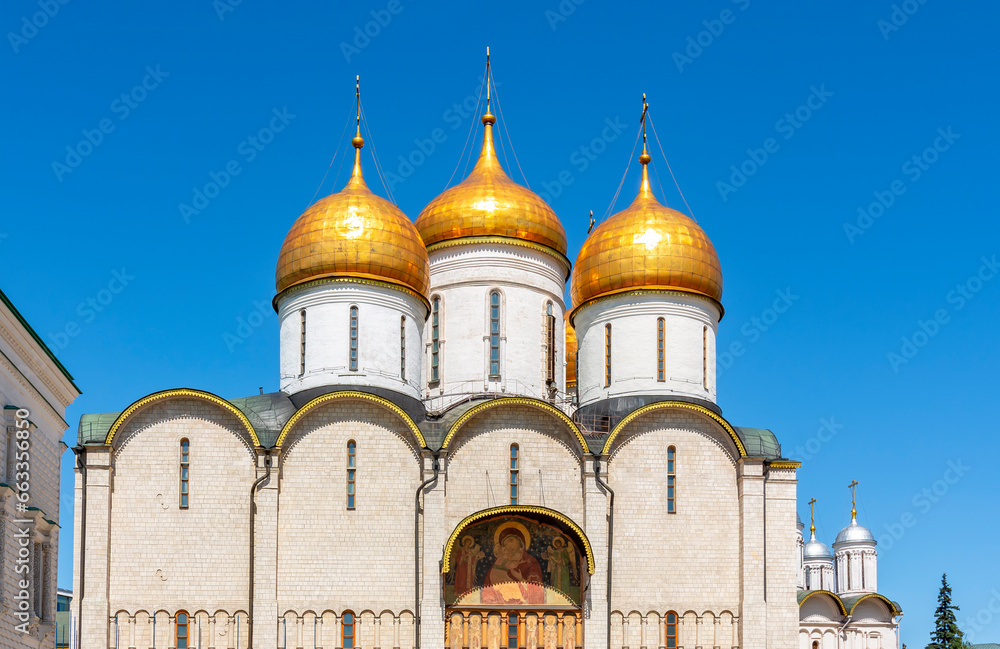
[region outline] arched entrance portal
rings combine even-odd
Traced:
[[[594,571],[593,553],[583,531],[568,517],[546,507],[506,506],[480,511],[464,519],[453,532],[446,545],[442,566],[444,599],[446,606],[446,646],[455,649],[574,649],[583,645],[582,607],[589,577]]]

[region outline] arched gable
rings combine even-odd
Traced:
[[[609,455],[615,448],[615,443],[619,436],[631,422],[649,413],[665,409],[678,409],[696,412],[718,425],[721,429],[732,441],[740,458],[748,455],[745,446],[733,427],[721,416],[705,407],[698,404],[676,401],[660,401],[640,407],[623,418],[614,428],[609,435],[603,447],[602,454]]]
[[[442,563],[442,575],[451,571],[453,555],[456,544],[465,529],[478,522],[489,518],[507,515],[515,516],[519,515],[536,519],[541,522],[554,523],[573,535],[574,539],[579,543],[585,557],[588,573],[592,575],[595,571],[595,564],[594,555],[590,542],[583,530],[569,517],[557,511],[545,507],[535,506],[510,505],[490,508],[476,512],[464,518],[456,527],[446,542]]]
[[[537,399],[518,397],[509,397],[490,400],[472,408],[460,417],[451,427],[441,446],[441,450],[446,450],[464,426],[481,413],[495,408],[513,405],[531,407],[549,414],[559,421],[575,438],[579,444],[581,453],[585,454],[590,452],[586,439],[575,423],[564,413],[550,404]]]
[[[361,400],[378,404],[400,419],[413,436],[418,449],[426,448],[426,442],[420,430],[406,412],[398,406],[387,399],[373,394],[357,391],[339,391],[322,395],[310,401],[300,408],[284,425],[276,441],[275,446],[280,448],[285,444],[297,422],[310,412],[321,405],[341,400]]]
[[[884,596],[876,593],[869,593],[844,603],[849,606],[849,613],[853,618],[858,619],[862,617],[863,613],[867,610],[875,609],[879,612],[883,613],[883,616],[879,616],[875,619],[884,619],[884,613],[888,613],[888,617],[901,614],[896,604]]]
[[[823,590],[814,590],[799,594],[799,598],[800,620],[811,614],[821,614],[829,618],[833,618],[832,614],[838,614],[842,617],[847,617],[848,611],[840,597],[831,591]],[[825,611],[819,610],[818,604],[827,606]]]
[[[152,404],[166,400],[183,398],[199,400],[212,404],[235,416],[242,425],[254,447],[261,448],[261,443],[253,426],[242,412],[229,402],[211,393],[199,390],[183,388],[166,390],[151,394],[136,401],[123,411],[111,426],[105,440],[105,444],[113,446],[117,435],[133,417]]]

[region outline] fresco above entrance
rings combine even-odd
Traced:
[[[581,575],[586,563],[576,541],[557,527],[522,516],[501,515],[480,521],[463,529],[454,547],[450,570],[445,576],[445,600],[448,605],[526,605],[579,606],[581,599]]]

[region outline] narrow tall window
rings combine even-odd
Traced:
[[[518,649],[519,645],[519,620],[517,614],[508,614],[507,619],[506,649]]]
[[[406,320],[405,316],[401,316],[400,327],[400,378],[405,381],[406,377]]]
[[[347,509],[355,509],[356,487],[356,441],[350,440],[347,445]]]
[[[512,444],[510,448],[510,505],[518,505],[519,468],[519,448],[517,444]]]
[[[661,317],[657,321],[657,379],[660,383],[665,381],[665,319]]]
[[[612,334],[612,328],[611,324],[607,324],[605,328],[605,387],[609,387],[611,383],[611,356]]]
[[[435,298],[432,303],[431,328],[431,362],[430,383],[437,383],[440,379],[440,298]]]
[[[355,631],[355,617],[353,613],[349,611],[343,612],[342,627],[342,643],[341,645],[343,649],[354,649]]]
[[[676,457],[676,451],[675,447],[671,446],[667,450],[667,512],[672,514],[676,512],[675,490],[676,488],[676,469],[675,465]]]
[[[350,311],[350,348],[349,367],[350,371],[358,371],[358,307],[351,306]]]
[[[189,617],[187,613],[182,611],[176,614],[175,633],[175,642],[174,647],[177,649],[189,649]]]
[[[190,443],[188,439],[182,439],[180,445],[180,509],[187,509],[189,505],[189,479],[190,457]]]
[[[556,320],[553,311],[553,304],[549,301],[546,306],[546,321],[545,325],[546,343],[546,381],[550,384],[554,383],[556,378]]]
[[[703,385],[705,390],[708,390],[708,352],[707,348],[708,334],[708,327],[704,325],[703,332]]]
[[[499,379],[501,374],[500,353],[500,320],[501,298],[499,291],[494,291],[490,293],[490,378],[495,379]]]
[[[676,649],[677,645],[677,614],[671,610],[665,617],[665,629],[664,646],[668,649]]]
[[[301,323],[300,330],[300,376],[305,375],[306,361],[306,312],[304,309],[300,311],[300,319]]]

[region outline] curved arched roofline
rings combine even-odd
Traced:
[[[298,409],[284,425],[275,443],[275,447],[280,448],[296,423],[304,416],[317,407],[333,401],[344,399],[358,399],[373,402],[385,408],[397,416],[407,427],[414,436],[421,449],[427,447],[424,437],[411,417],[402,409],[387,399],[370,393],[357,391],[337,391],[316,397]]]
[[[510,514],[524,514],[547,517],[558,521],[568,527],[578,539],[583,547],[587,563],[588,574],[595,574],[594,554],[590,542],[583,530],[569,517],[557,511],[545,507],[537,506],[508,505],[485,509],[472,514],[464,518],[456,527],[446,542],[442,564],[442,575],[450,570],[452,553],[454,546],[462,531],[470,525],[482,519],[497,515]]]
[[[901,615],[902,613],[894,602],[882,595],[877,593],[869,593],[859,597],[856,601],[854,601],[850,609],[849,613],[853,616],[855,610],[860,603],[868,599],[874,598],[880,600],[886,604],[893,615]]]
[[[537,399],[525,397],[504,397],[485,402],[470,409],[455,421],[449,430],[441,446],[441,450],[446,450],[449,444],[464,425],[480,413],[490,409],[507,405],[521,405],[535,408],[553,415],[562,421],[575,436],[580,444],[583,453],[589,453],[590,450],[585,438],[579,428],[565,413],[546,402]]]
[[[621,431],[634,420],[652,411],[667,408],[677,408],[693,410],[715,421],[726,431],[734,443],[741,458],[748,456],[746,448],[736,431],[725,418],[702,405],[693,403],[678,401],[659,401],[641,407],[633,411],[626,416],[614,427],[605,443],[602,454],[606,455],[610,453],[614,442]]]
[[[151,394],[136,401],[123,411],[111,426],[104,443],[111,446],[117,433],[133,415],[147,406],[158,401],[175,398],[188,398],[199,399],[216,405],[236,416],[243,425],[252,440],[255,447],[261,448],[262,446],[254,428],[247,418],[236,406],[216,395],[205,391],[186,388],[165,390]]]
[[[825,595],[830,597],[836,604],[842,615],[847,616],[848,612],[841,598],[834,592],[827,590],[813,590],[806,594],[799,602],[799,609],[809,599],[815,595]]]

